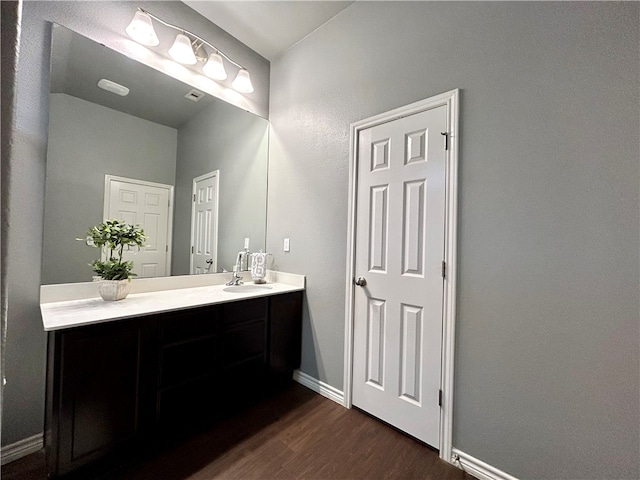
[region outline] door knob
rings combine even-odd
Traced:
[[[359,277],[353,281],[358,286],[362,287],[366,286],[367,282],[365,278],[363,277]]]
[[[204,262],[210,265],[213,263],[213,259],[209,259]]]

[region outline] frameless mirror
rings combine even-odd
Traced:
[[[238,252],[244,248],[247,238],[251,252],[265,248],[268,143],[268,121],[209,95],[152,68],[58,25],[53,24],[49,132],[47,154],[42,284],[89,282],[93,273],[88,265],[100,253],[75,239],[108,217],[142,225],[149,236],[148,246],[132,258],[140,277],[210,273],[232,269]]]

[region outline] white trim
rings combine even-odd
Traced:
[[[453,448],[452,451],[451,463],[459,467],[464,471],[472,475],[480,480],[518,480],[517,478],[467,454],[457,449]]]
[[[37,434],[1,448],[0,455],[1,459],[0,464],[4,465],[35,452],[43,448],[43,433]]]
[[[165,272],[170,274],[172,270],[172,254],[173,232],[174,202],[174,185],[164,184],[142,180],[106,174],[105,181],[103,215],[104,221],[109,220],[108,215],[109,211],[110,197],[111,190],[110,185],[110,181],[117,181],[146,186],[167,189],[168,191],[169,200],[167,226],[167,236],[166,241],[167,249],[165,259],[166,265]],[[103,251],[103,256],[105,255]]]
[[[219,206],[219,194],[220,170],[216,170],[194,178],[192,179],[192,201],[191,218],[190,255],[190,274],[195,274],[194,269],[194,256],[193,249],[195,245],[195,203],[196,187],[198,182],[211,178],[215,178],[215,211],[214,220],[212,226],[212,236],[214,243],[212,250],[212,256],[213,262],[210,273],[217,273],[217,265],[218,261],[217,257],[218,245],[218,238]]]
[[[293,380],[321,395],[343,406],[346,406],[343,392],[299,370],[295,370],[293,373]]]
[[[459,89],[446,93],[447,112],[448,116],[447,120],[449,133],[449,156],[446,169],[445,243],[444,258],[447,267],[444,281],[443,302],[443,322],[441,388],[443,392],[443,398],[440,421],[440,458],[448,461],[451,456],[453,429],[454,367],[455,346],[457,267],[458,179],[459,147]]]
[[[446,170],[446,186],[445,237],[444,259],[447,263],[447,275],[444,281],[443,302],[443,324],[441,388],[443,392],[443,403],[440,416],[440,458],[451,462],[453,412],[454,356],[456,309],[457,261],[457,212],[458,182],[458,161],[459,89],[455,89],[439,95],[353,123],[350,128],[350,148],[347,251],[345,318],[345,338],[344,403],[349,409],[352,405],[353,370],[353,324],[354,294],[353,279],[355,275],[355,232],[357,181],[358,140],[360,131],[407,116],[444,105],[447,107],[447,121],[449,137],[449,146]]]

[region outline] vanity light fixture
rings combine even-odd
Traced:
[[[233,88],[239,92],[244,93],[252,93],[254,90],[250,78],[248,71],[242,67],[238,73],[235,79],[232,84]]]
[[[156,46],[160,43],[153,27],[152,19],[163,25],[179,31],[173,44],[168,52],[173,59],[180,63],[193,66],[199,62],[203,63],[202,72],[209,77],[215,80],[225,80],[227,75],[224,65],[223,58],[240,70],[231,86],[240,93],[252,93],[254,89],[247,69],[232,60],[215,46],[198,36],[184,29],[166,22],[139,7],[132,21],[126,29],[126,33],[137,42],[147,46]],[[213,49],[214,53],[207,53],[204,47],[206,45]]]
[[[138,10],[134,16],[134,18],[126,29],[126,33],[137,42],[147,46],[155,46],[159,45],[159,40],[153,27],[151,18],[148,14],[141,10]]]
[[[227,78],[227,74],[223,64],[223,60],[220,54],[216,53],[212,53],[205,64],[202,68],[203,72],[208,76],[213,79],[218,80],[224,80]]]
[[[185,34],[178,34],[172,46],[168,51],[169,55],[175,60],[180,63],[188,65],[194,65],[197,63],[197,59],[192,48],[191,41]]]

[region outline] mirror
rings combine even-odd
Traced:
[[[149,223],[146,233],[161,232],[165,221],[170,233],[165,235],[167,245],[157,242],[166,253],[168,267],[161,275],[189,275],[191,268],[191,240],[194,179],[217,171],[217,207],[211,215],[217,219],[217,253],[204,273],[231,271],[238,252],[244,248],[245,238],[249,238],[249,249],[254,252],[265,248],[268,141],[269,121],[211,96],[192,91],[193,87],[58,25],[53,25],[49,133],[47,154],[42,284],[90,282],[93,274],[88,264],[99,256],[99,252],[78,241],[90,227],[103,221],[106,212],[114,210],[113,199],[124,193],[105,181],[106,176],[142,184],[140,195],[150,197],[144,185],[173,186],[173,202],[168,211]],[[124,97],[97,87],[98,81],[104,78],[128,88],[130,93]]]

